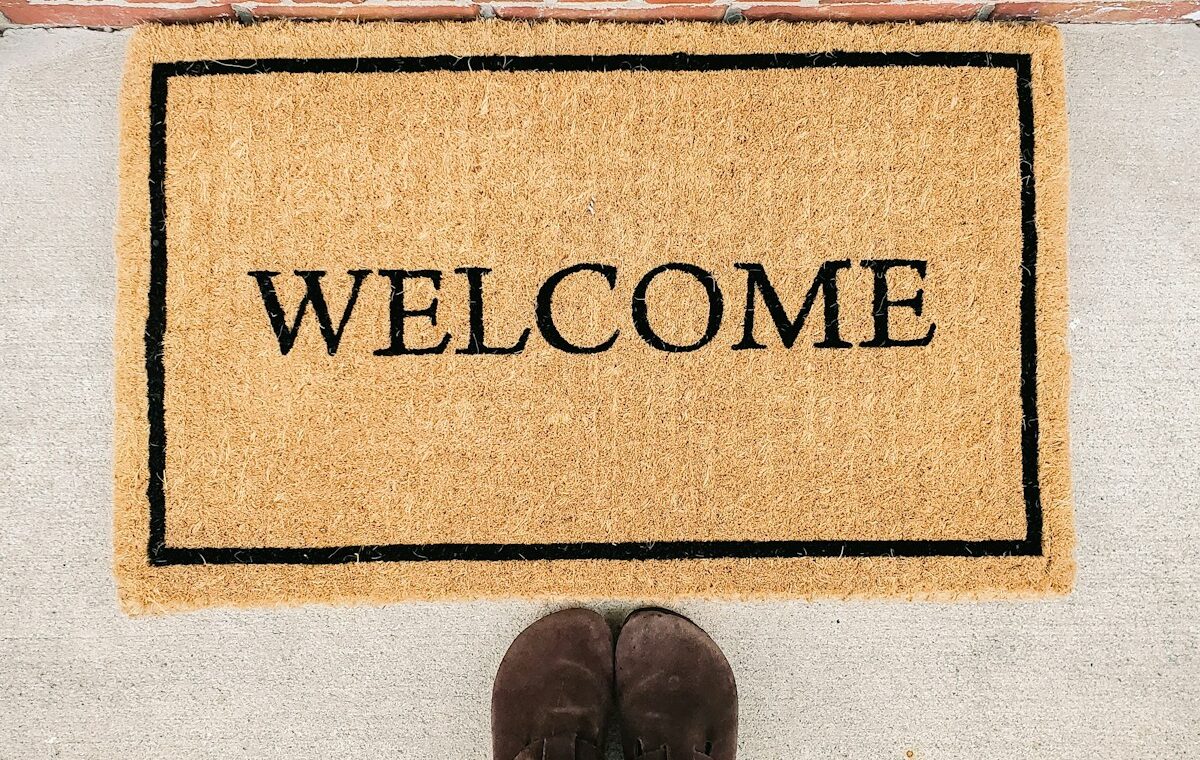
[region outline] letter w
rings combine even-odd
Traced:
[[[288,326],[272,279],[280,273],[271,271],[251,271],[247,273],[257,280],[271,328],[277,338],[282,355],[287,355],[293,347],[307,308],[311,304],[329,355],[336,353],[345,327],[350,317],[357,299],[362,282],[372,270],[350,270],[346,273],[353,278],[352,288],[340,321],[337,327],[333,327],[321,284],[321,279],[327,272],[312,270],[295,270],[294,274],[304,280],[306,292],[298,307],[292,326]]]

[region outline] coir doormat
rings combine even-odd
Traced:
[[[121,600],[129,612],[224,604],[492,596],[819,596],[970,597],[1063,593],[1074,577],[1066,421],[1064,104],[1059,36],[1048,26],[576,25],[477,24],[145,27],[132,40],[123,94],[117,350],[116,562]]]

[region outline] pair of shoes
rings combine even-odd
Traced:
[[[686,618],[665,610],[649,608],[635,611],[626,619],[615,644],[608,624],[597,612],[581,609],[566,609],[538,620],[517,637],[500,663],[492,695],[493,760],[602,760],[604,739],[615,707],[621,715],[623,749],[626,760],[735,760],[737,725],[737,697],[733,673],[723,653],[705,632]]]

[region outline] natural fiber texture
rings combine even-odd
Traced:
[[[1061,55],[1054,29],[1011,26],[532,26],[461,24],[143,28],[132,41],[124,91],[119,252],[116,558],[122,601],[129,612],[214,604],[524,595],[669,597],[703,595],[973,597],[1066,591],[1074,575],[1066,437],[1065,148]],[[292,346],[272,332],[269,283],[290,327],[306,290],[296,271],[326,270],[321,287],[336,329],[357,276],[358,294],[333,355],[310,305]],[[792,320],[813,287],[812,310],[790,349],[758,290],[751,350],[743,350],[749,267],[759,263]],[[853,56],[853,52],[979,51],[1029,55],[1027,113],[1014,66]],[[438,270],[404,284],[404,308],[416,313],[438,299],[436,327],[422,314],[400,319],[407,347],[448,346],[443,354],[397,355],[392,290],[383,270]],[[553,293],[553,325],[571,345],[596,346],[620,331],[607,351],[564,352],[535,316],[539,293],[554,272],[587,262],[616,268],[569,275]],[[713,66],[714,54],[808,53],[841,50],[838,65]],[[174,69],[164,92],[159,167],[153,157],[151,64],[236,59],[235,65]],[[486,344],[506,348],[531,329],[521,352],[472,355],[470,277],[458,267],[481,268]],[[687,64],[573,65],[560,56],[645,56],[688,53]],[[709,315],[706,284],[724,296],[713,340],[691,352],[660,350],[700,341]],[[642,276],[669,261],[699,267],[714,281],[671,270],[637,293]],[[882,310],[894,339],[930,338],[927,345],[872,347]],[[836,336],[820,265],[838,261]],[[529,70],[489,70],[484,56],[539,57]],[[151,236],[155,176],[162,178],[163,234]],[[890,267],[886,307],[878,308],[879,261],[923,262]],[[1034,165],[1022,173],[1022,122],[1033,125]],[[446,55],[446,64],[411,72],[393,60]],[[1036,229],[1021,224],[1030,177],[1036,185]]]

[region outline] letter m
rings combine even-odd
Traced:
[[[850,267],[848,260],[822,262],[795,318],[790,318],[762,265],[757,263],[735,263],[734,266],[747,272],[747,291],[742,340],[731,348],[738,350],[767,348],[764,344],[758,342],[754,335],[754,320],[756,312],[756,293],[761,293],[762,299],[784,346],[789,349],[793,347],[819,293],[823,296],[824,339],[813,346],[820,348],[848,348],[852,346],[840,337],[837,273]]]
[[[350,317],[357,299],[362,282],[371,270],[350,270],[346,273],[353,278],[350,294],[337,327],[333,326],[320,280],[327,272],[312,270],[297,270],[293,273],[305,283],[305,293],[289,328],[272,279],[281,273],[270,271],[251,271],[247,273],[257,281],[272,331],[277,338],[282,355],[287,355],[293,347],[307,309],[311,305],[329,355],[336,353],[345,327]]]

